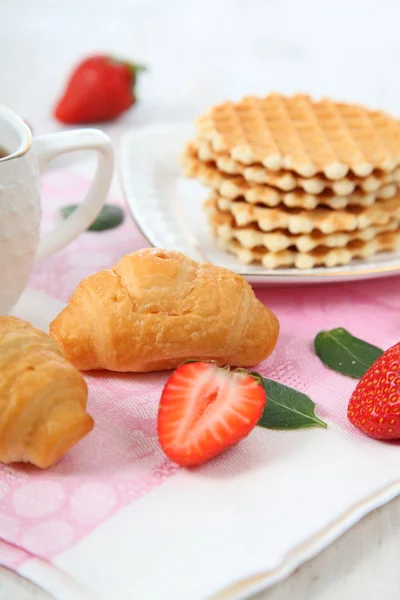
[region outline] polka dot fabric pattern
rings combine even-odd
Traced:
[[[88,377],[90,410],[96,424],[95,432],[75,447],[57,464],[49,470],[41,471],[29,466],[0,466],[0,537],[17,545],[36,555],[49,559],[78,541],[94,528],[123,507],[146,494],[176,471],[177,467],[167,461],[158,445],[155,420],[160,388],[164,385],[162,376],[155,382],[143,375],[141,382],[120,378],[105,379],[100,375],[96,377]]]
[[[28,465],[12,466],[0,465],[0,538],[11,545],[3,544],[0,559],[10,566],[18,566],[32,554],[50,560],[56,555],[72,546],[87,534],[126,505],[140,498],[177,471],[177,467],[167,460],[158,445],[156,429],[156,416],[160,392],[164,384],[166,375],[106,376],[99,374],[86,377],[89,388],[89,410],[95,421],[95,430],[75,447],[55,466],[43,472]],[[41,264],[33,274],[30,286],[66,302],[80,280],[94,272],[112,265],[121,255],[147,245],[135,229],[130,219],[126,218],[124,224],[117,229],[98,233],[89,232],[84,234],[63,251]],[[44,231],[50,229],[58,217],[59,208],[84,195],[90,183],[72,172],[54,171],[44,179]],[[110,198],[108,202],[123,205],[118,199]]]

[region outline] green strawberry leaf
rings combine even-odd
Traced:
[[[124,221],[124,211],[118,206],[105,204],[95,220],[88,229],[88,231],[103,231],[117,227]],[[78,205],[74,204],[68,205],[61,208],[61,213],[64,219],[74,212]]]
[[[129,63],[135,74],[148,71],[148,66],[142,63]]]
[[[326,428],[327,424],[315,415],[315,405],[308,396],[289,387],[269,379],[263,378],[263,383],[267,398],[267,402],[262,416],[258,423],[259,426],[271,429],[284,429],[289,430],[312,427],[319,427]],[[251,372],[250,375],[256,375]]]
[[[315,352],[322,362],[330,368],[344,375],[359,379],[363,376],[376,360],[383,354],[383,350],[351,335],[348,331],[342,328],[336,328],[329,331],[323,331],[319,332],[315,339],[314,344]]]
[[[136,82],[137,76],[141,74],[148,71],[148,67],[144,64],[142,63],[138,63],[114,59],[118,62],[122,63],[129,71],[134,85]]]

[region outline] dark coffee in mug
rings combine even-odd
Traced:
[[[9,154],[7,150],[3,147],[0,144],[0,159],[5,157]]]

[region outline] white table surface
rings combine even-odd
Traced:
[[[120,137],[128,128],[169,121],[191,120],[212,103],[253,93],[306,91],[316,95],[361,102],[400,114],[400,3],[396,0],[330,0],[195,0],[0,0],[0,102],[10,106],[29,122],[36,134],[51,132],[63,128],[51,117],[51,111],[69,69],[81,55],[95,51],[107,51],[149,64],[150,71],[141,77],[138,105],[118,121],[103,128],[118,146]],[[400,500],[395,500],[367,517],[329,548],[279,585],[257,596],[257,600],[345,600],[349,598],[368,600],[398,596],[400,588],[400,572],[398,568],[398,549],[400,542]],[[0,568],[0,600],[33,598],[44,600],[49,596],[18,583],[17,578]]]

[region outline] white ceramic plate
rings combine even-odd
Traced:
[[[145,237],[153,246],[178,250],[197,260],[206,261],[228,268],[240,274],[253,283],[285,283],[296,284],[329,282],[381,277],[400,273],[400,252],[392,253],[383,253],[371,259],[354,261],[349,265],[344,267],[326,268],[322,267],[308,270],[300,270],[292,268],[269,270],[261,266],[240,264],[234,256],[221,251],[209,231],[202,207],[207,192],[198,182],[182,177],[177,160],[186,143],[194,134],[192,124],[183,123],[148,127],[128,133],[122,140],[121,159],[122,185],[130,211],[136,223]]]

